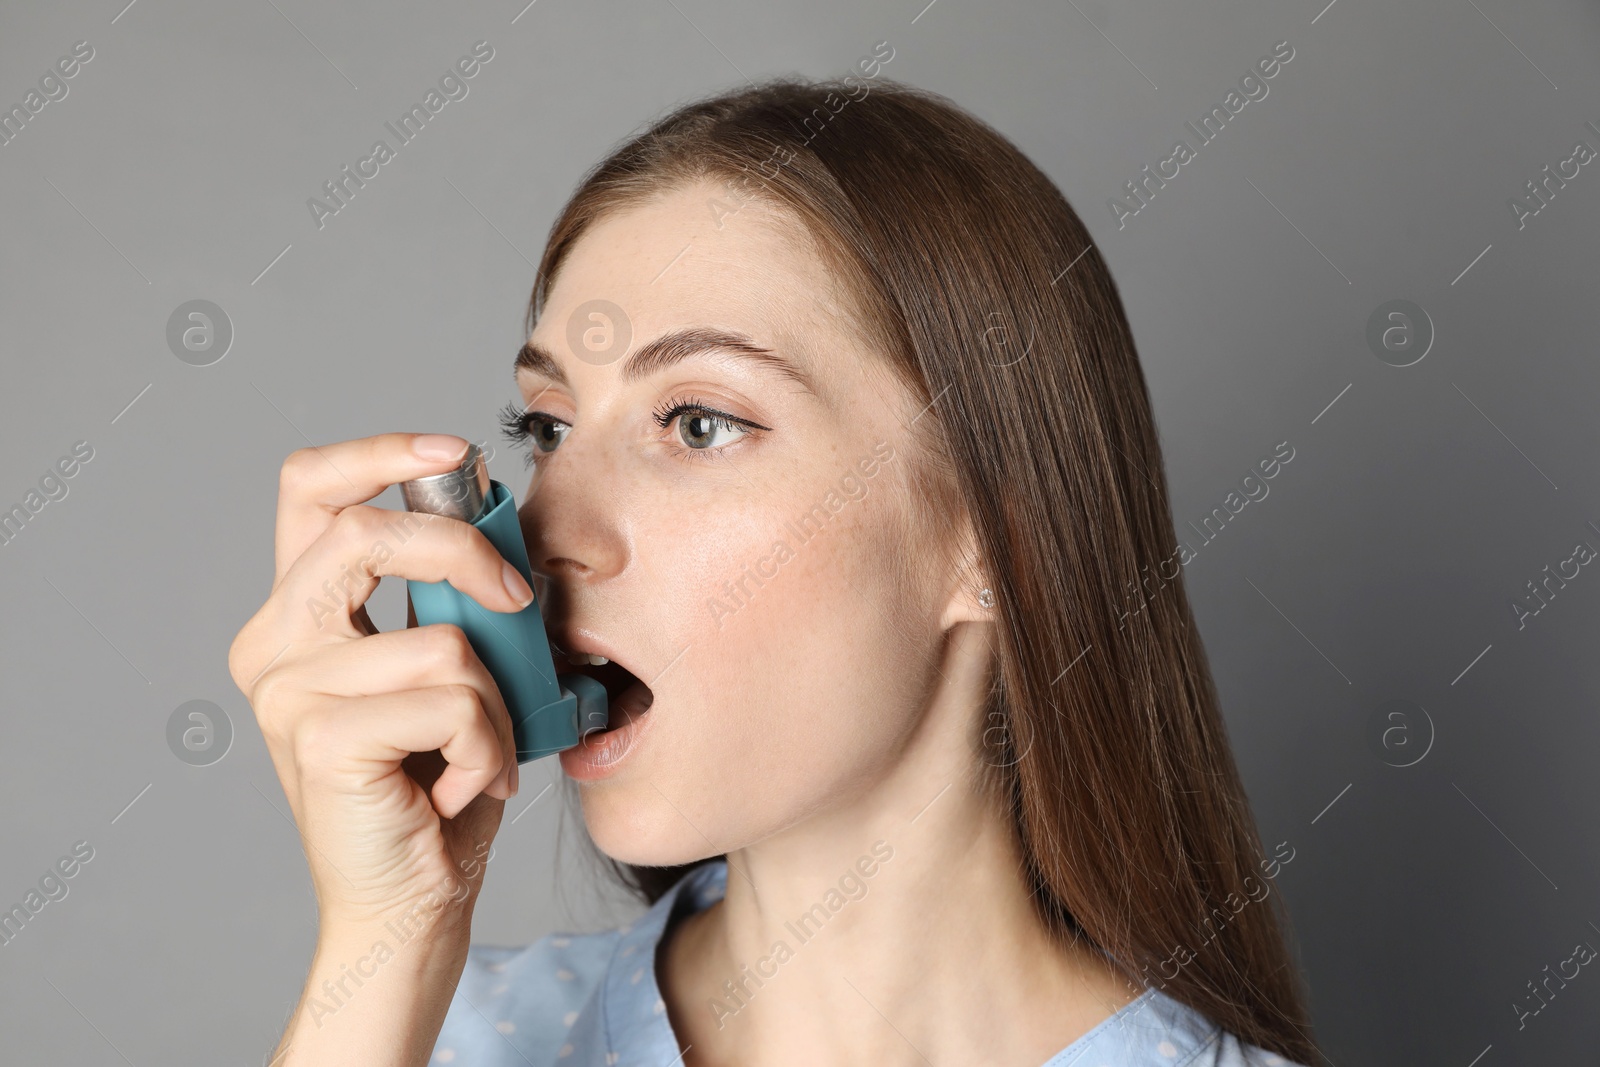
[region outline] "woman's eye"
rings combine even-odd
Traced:
[[[727,419],[719,417],[705,411],[691,408],[683,410],[678,417],[680,439],[692,449],[700,450],[724,446],[740,439],[747,431]]]
[[[513,444],[526,447],[527,453],[526,458],[530,464],[536,460],[536,453],[551,453],[558,447],[571,428],[568,424],[537,411],[528,411],[519,403],[511,401],[500,411],[498,419],[505,438]]]
[[[708,454],[739,441],[755,432],[763,431],[767,428],[716,409],[698,397],[686,396],[671,400],[655,411],[653,419],[665,431],[675,420],[678,424],[677,435],[690,454]]]
[[[565,438],[571,427],[556,420],[534,414],[528,416],[529,438],[535,448],[544,453],[553,452]]]

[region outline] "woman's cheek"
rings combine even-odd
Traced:
[[[792,556],[781,512],[739,500],[736,506],[721,502],[677,502],[658,513],[672,516],[671,527],[639,533],[636,544],[651,546],[653,557],[645,561],[642,584],[660,591],[660,606],[672,606],[671,619],[663,621],[682,637],[677,648],[689,641],[717,641],[752,604],[766,596],[765,587],[782,573]]]
[[[733,739],[747,747],[736,755],[781,780],[799,774],[820,785],[851,773],[852,763],[873,758],[867,748],[883,725],[877,715],[895,691],[908,688],[895,672],[898,649],[881,615],[899,610],[885,600],[884,577],[861,560],[862,531],[841,527],[823,530],[801,546],[721,628],[715,653],[706,657],[705,674],[719,674],[717,692],[739,694],[737,701],[724,701]]]
[[[740,787],[765,798],[761,811],[722,814],[737,821],[785,817],[778,808],[816,803],[816,794],[855,778],[884,757],[892,737],[903,732],[905,715],[890,709],[897,693],[921,691],[914,678],[903,676],[919,660],[915,648],[926,622],[909,603],[894,554],[903,550],[893,520],[893,496],[875,485],[831,512],[809,508],[808,500],[821,500],[830,486],[818,482],[812,491],[790,488],[779,501],[740,501],[737,509],[712,502],[673,511],[681,523],[673,535],[662,529],[638,544],[671,546],[655,555],[649,583],[664,594],[649,614],[658,620],[661,655],[685,654],[663,681],[664,710],[676,721],[656,724],[652,771],[673,776],[687,789]]]

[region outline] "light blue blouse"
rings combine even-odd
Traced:
[[[724,896],[727,864],[719,860],[690,870],[638,920],[611,930],[586,935],[548,935],[522,948],[473,944],[429,1063],[480,1067],[670,1067],[681,1062],[680,1045],[669,1022],[654,971],[655,948],[669,921],[709,906]],[[1297,1067],[1224,1031],[1207,1017],[1154,988],[1148,989],[1046,1062],[1047,1067]]]

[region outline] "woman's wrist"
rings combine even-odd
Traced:
[[[273,1067],[322,1064],[422,1065],[428,1061],[465,964],[470,938],[470,909],[452,905],[423,924],[413,915],[380,921],[324,921],[302,997],[276,1051]]]

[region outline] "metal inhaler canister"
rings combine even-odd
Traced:
[[[590,730],[606,728],[609,702],[603,685],[595,679],[578,673],[556,674],[553,657],[537,598],[515,614],[489,610],[445,581],[429,582],[407,579],[407,587],[418,625],[449,623],[459,627],[495,681],[509,711],[519,764],[572,747]],[[399,483],[406,510],[459,519],[476,527],[533,589],[533,580],[513,496],[505,485],[489,478],[480,448],[470,445],[457,470]]]

